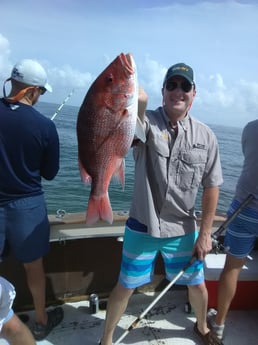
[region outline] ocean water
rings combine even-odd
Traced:
[[[65,104],[54,119],[60,139],[60,169],[58,174],[53,181],[42,180],[49,214],[54,214],[60,209],[64,210],[68,213],[77,212],[85,212],[90,191],[90,186],[85,186],[81,181],[78,165],[77,152],[76,121],[79,108]],[[242,128],[231,127],[219,125],[214,125],[208,124],[216,134],[219,143],[224,182],[220,189],[220,197],[217,209],[217,213],[224,213],[226,212],[232,198],[238,177],[240,173],[243,160],[241,148],[241,138]],[[129,210],[133,189],[134,162],[132,156],[132,150],[130,150],[125,161],[126,168],[125,173],[125,185],[123,190],[121,185],[112,181],[109,187],[109,195],[113,211],[125,211]],[[60,105],[40,102],[35,107],[45,115],[51,118]],[[201,209],[200,191],[197,198],[196,205],[196,211]]]

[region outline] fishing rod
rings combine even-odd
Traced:
[[[138,318],[133,321],[133,322],[127,329],[114,344],[114,345],[118,345],[126,336],[130,331],[136,327],[139,322],[150,310],[176,282],[185,272],[196,260],[197,259],[196,256],[192,256],[192,257],[183,269],[175,276],[173,280],[169,282],[169,283],[153,301],[139,316]]]
[[[69,99],[72,95],[74,93],[74,89],[72,89],[72,90],[64,100],[60,106],[58,108],[54,114],[52,115],[51,120],[54,120],[56,116],[58,113]]]
[[[212,250],[216,253],[220,252],[221,250],[224,251],[228,251],[224,247],[219,241],[219,237],[228,226],[238,215],[250,202],[255,197],[251,194],[249,194],[232,214],[222,223],[216,232],[215,232],[211,235],[212,241]]]

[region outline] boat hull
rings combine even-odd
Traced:
[[[49,217],[51,228],[50,247],[50,251],[44,259],[44,265],[46,273],[47,285],[46,291],[47,305],[62,303],[69,300],[78,300],[87,298],[92,293],[96,293],[103,297],[107,296],[117,282],[120,266],[122,250],[122,238],[124,231],[124,225],[127,218],[127,212],[118,212],[114,214],[114,221],[112,226],[102,222],[99,222],[92,227],[86,227],[85,223],[84,214],[66,214],[61,217],[58,215],[50,215]],[[17,294],[15,301],[15,310],[23,310],[32,308],[32,299],[27,286],[25,273],[22,264],[18,263],[11,254],[1,264],[1,274],[14,284]],[[164,270],[161,257],[158,257],[157,263],[155,269],[154,285],[150,284],[147,288],[157,290],[163,286],[164,278]],[[215,219],[214,224],[216,228],[226,219],[222,216]]]

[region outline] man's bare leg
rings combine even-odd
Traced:
[[[11,345],[36,345],[36,343],[33,336],[27,326],[24,324],[22,322],[16,315],[13,315],[13,316],[9,321],[4,324],[1,332],[1,336],[7,340]]]
[[[125,311],[128,304],[130,298],[133,293],[134,289],[129,289],[124,287],[118,282],[117,284],[111,293],[108,302],[105,322],[103,335],[101,341],[101,345],[112,345],[113,334],[116,326],[118,323],[122,315]]]
[[[45,309],[46,299],[45,295],[46,293],[46,283],[42,257],[30,263],[25,263],[24,265],[26,273],[27,279],[27,283],[30,291],[32,295],[35,311],[35,321],[40,324],[47,325],[47,314]]]
[[[227,253],[225,265],[219,279],[218,292],[217,314],[215,318],[215,323],[218,325],[224,325],[229,308],[236,291],[239,274],[246,260],[246,258],[239,259],[228,254]]]
[[[209,332],[209,328],[207,326],[207,314],[208,298],[208,294],[206,286],[204,282],[198,285],[192,285],[188,286],[189,294],[189,301],[194,310],[196,316],[197,322],[197,326],[200,332],[204,335],[208,333]]]

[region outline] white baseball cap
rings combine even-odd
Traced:
[[[33,85],[37,86],[44,87],[47,91],[52,92],[52,87],[48,84],[46,71],[44,69],[37,61],[29,59],[24,59],[16,63],[12,70],[11,76],[12,77],[10,78],[28,85]]]

